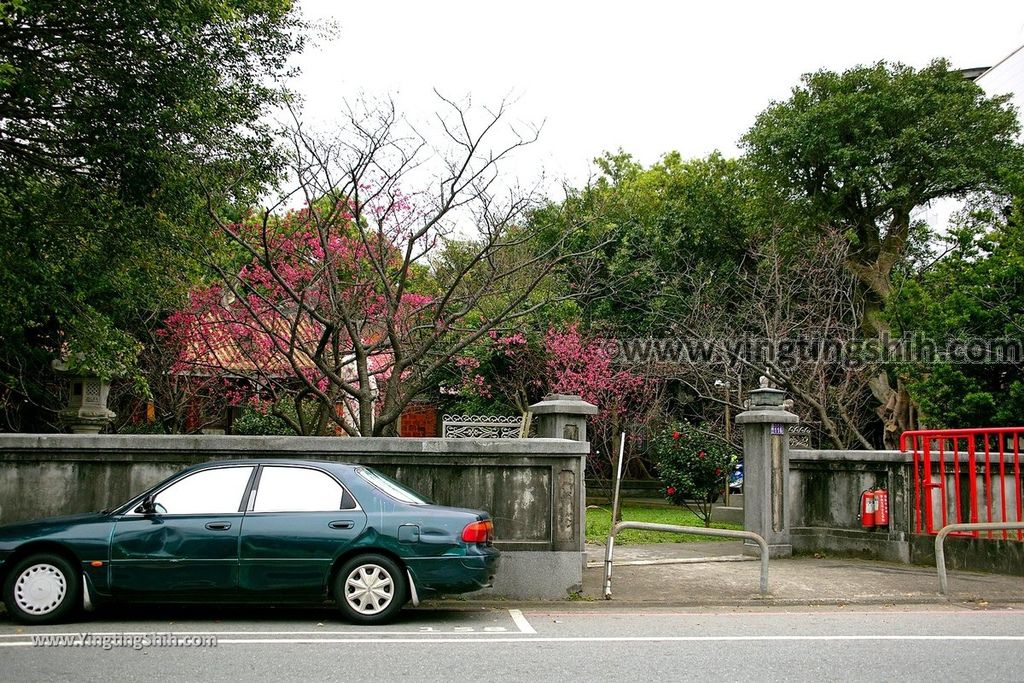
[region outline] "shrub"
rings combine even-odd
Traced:
[[[725,477],[731,470],[736,460],[731,448],[705,431],[684,423],[669,426],[654,435],[651,446],[660,481],[665,485],[664,496],[674,504],[684,506],[696,515],[707,527],[711,525],[712,507],[725,487]]]
[[[283,419],[268,412],[263,412],[255,408],[247,406],[241,415],[232,423],[232,433],[236,435],[266,436],[283,435],[293,435],[297,434]]]

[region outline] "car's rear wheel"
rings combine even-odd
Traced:
[[[335,580],[334,593],[339,609],[347,619],[355,623],[368,624],[387,623],[395,617],[407,600],[408,590],[407,583],[401,570],[395,562],[386,556],[374,554],[365,554],[350,559],[340,568]]]
[[[8,613],[13,619],[22,623],[37,624],[57,623],[69,617],[79,606],[81,599],[81,579],[72,564],[59,555],[46,553],[29,556],[16,563],[8,574],[3,593],[5,605]]]

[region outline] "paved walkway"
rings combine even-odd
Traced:
[[[909,604],[959,602],[1024,602],[1024,577],[972,572],[949,571],[949,597],[939,595],[935,568],[862,560],[819,557],[803,557],[771,560],[769,566],[769,597],[759,596],[760,564],[755,557],[744,558],[740,541],[641,545],[617,545],[614,554],[611,603],[689,606],[854,604]],[[604,545],[587,545],[588,567],[584,573],[583,597],[587,600],[603,600]]]

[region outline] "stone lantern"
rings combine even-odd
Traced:
[[[53,360],[51,365],[55,372],[67,377],[69,384],[69,397],[67,406],[59,414],[61,422],[76,434],[98,434],[117,415],[106,407],[110,386],[109,379],[88,373],[85,369],[70,366],[65,360]]]

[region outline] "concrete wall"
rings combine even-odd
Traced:
[[[669,504],[664,497],[665,485],[657,480],[640,480],[622,479],[620,486],[620,496],[624,499],[637,499],[656,504]],[[613,496],[614,482],[596,479],[587,479],[586,484],[588,495],[592,503],[597,504],[610,503]]]
[[[488,593],[513,598],[559,599],[581,587],[585,534],[583,471],[588,443],[558,439],[428,439],[205,436],[100,436],[0,434],[0,523],[101,509],[120,503],[188,465],[211,460],[270,457],[330,460],[371,465],[442,504],[488,510],[495,522],[496,545],[505,552],[495,586]]]
[[[910,457],[898,451],[852,451],[795,449],[790,452],[789,507],[793,549],[798,552],[839,552],[892,561],[911,562],[910,539],[913,495]],[[861,491],[875,486],[886,488],[890,497],[890,526],[869,531],[863,530],[858,517]]]
[[[790,451],[789,499],[793,547],[798,552],[845,553],[885,560],[934,566],[934,534],[915,534],[913,475],[912,455],[896,451],[794,450]],[[1024,543],[1014,540],[1000,540],[1003,534],[997,533],[993,539],[948,538],[946,542],[947,568],[992,571],[1024,576]],[[858,516],[861,491],[875,486],[884,488],[890,493],[890,527],[862,530]],[[936,530],[942,526],[940,505],[937,501],[933,513]],[[961,474],[961,489],[966,500],[968,475]],[[946,476],[948,491],[954,491],[952,473]],[[985,511],[981,510],[981,521],[987,521]],[[948,509],[948,519],[953,520],[953,510]],[[958,454],[965,463],[967,454]],[[937,468],[932,477],[937,480]]]
[[[944,543],[944,550],[947,568],[993,572],[1024,577],[1024,543],[1015,540],[1014,532],[1008,532],[1008,538],[1014,540],[1002,540],[1002,532],[994,532],[991,539],[986,534],[978,538],[947,536]],[[911,536],[911,554],[914,563],[935,566],[934,535],[922,535]]]

